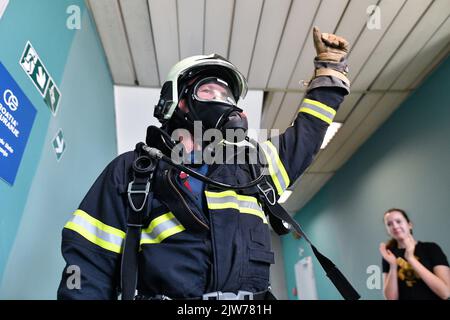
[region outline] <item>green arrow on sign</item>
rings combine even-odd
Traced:
[[[47,87],[50,77],[48,72],[30,42],[27,42],[23,53],[21,58],[19,62],[38,90],[40,94],[44,97],[46,92]]]
[[[22,67],[27,74],[30,78],[35,86],[43,97],[45,102],[51,111],[54,117],[56,114],[58,109],[61,93],[59,89],[52,78],[49,74],[34,48],[28,40],[19,62]]]
[[[59,129],[57,134],[53,140],[52,141],[52,145],[56,154],[57,160],[58,161],[60,160],[63,155],[66,148],[66,143],[65,143],[63,134],[62,129]]]
[[[54,82],[52,78],[50,78],[49,81],[48,87],[44,100],[54,116],[55,116],[57,112],[61,94],[58,88]]]

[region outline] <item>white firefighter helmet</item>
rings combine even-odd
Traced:
[[[244,98],[248,89],[246,79],[238,70],[234,65],[219,55],[215,54],[203,55],[192,56],[184,59],[175,64],[169,72],[167,79],[162,88],[159,103],[155,106],[154,115],[161,122],[165,122],[171,118],[179,101],[184,93],[183,91],[192,79],[196,79],[197,76],[215,76],[227,82],[237,103],[240,98]]]

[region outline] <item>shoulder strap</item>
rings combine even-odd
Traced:
[[[332,261],[318,251],[303,231],[299,224],[295,221],[277,201],[274,189],[266,177],[262,183],[257,185],[259,192],[259,198],[265,205],[271,225],[277,234],[282,235],[287,233],[291,230],[285,226],[283,222],[287,223],[310,244],[314,254],[330,279],[342,296],[347,300],[358,300],[360,297],[359,293],[354,289],[350,283],[335,265]],[[253,179],[256,175],[256,170],[254,165],[250,165],[250,169]]]
[[[343,297],[344,299],[349,300],[358,300],[360,297],[359,293],[356,291],[350,283],[335,265],[332,261],[322,254],[319,251],[313,244],[303,231],[300,226],[286,211],[277,201],[273,206],[266,201],[266,206],[269,211],[269,216],[273,215],[277,218],[286,222],[290,224],[294,230],[304,238],[310,245],[312,249],[314,254],[318,260],[320,264],[334,285]]]
[[[141,155],[140,151],[143,143],[136,144],[136,149],[138,156],[132,164],[133,176],[133,180],[128,185],[127,194],[128,198],[127,215],[127,231],[123,251],[121,265],[121,278],[122,300],[134,300],[138,275],[138,256],[141,232],[145,215],[149,210],[148,205],[153,197],[151,185],[154,170],[156,166],[155,160],[145,155]]]

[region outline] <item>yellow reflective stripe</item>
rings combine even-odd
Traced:
[[[313,115],[315,117],[320,119],[329,124],[333,123],[332,122],[332,120],[331,120],[325,116],[313,110],[303,107],[300,109],[300,113],[301,112]]]
[[[305,98],[307,99],[304,99],[304,102],[314,105],[334,115],[336,114],[336,110],[318,101],[309,99]]]
[[[120,253],[124,238],[125,238],[125,232],[119,229],[110,226],[103,223],[99,220],[91,216],[83,210],[78,209],[74,213],[70,221],[65,226],[65,228],[72,230],[76,232],[91,242],[107,250]]]
[[[243,213],[255,215],[259,217],[263,220],[263,223],[268,224],[267,219],[264,213],[261,211],[255,209],[249,208],[247,208],[243,207],[245,208],[240,208],[240,212]]]
[[[97,219],[91,216],[84,211],[83,211],[79,209],[74,212],[74,215],[79,216],[88,222],[93,226],[107,233],[109,233],[115,235],[124,239],[126,234],[125,232],[121,230],[107,225],[103,223]]]
[[[176,225],[178,226],[175,226],[162,232],[156,239],[160,242],[170,236],[183,231],[186,229],[181,225]]]
[[[218,192],[213,192],[205,191],[205,195],[208,197],[215,198],[222,198],[230,196],[235,197],[239,200],[243,201],[247,201],[251,202],[258,203],[257,199],[254,197],[244,195],[240,195],[235,192],[236,191],[230,190],[226,190],[228,191]]]
[[[237,210],[240,208],[238,203],[234,202],[226,202],[222,203],[208,203],[208,208],[211,209],[224,209],[233,208]]]
[[[172,212],[168,212],[168,213],[162,215],[152,220],[150,224],[147,228],[142,230],[142,232],[149,233],[151,233],[156,226],[164,222],[175,218],[175,217]]]
[[[161,243],[165,239],[177,233],[184,231],[185,229],[176,218],[171,211],[157,217],[151,221],[148,227],[142,231],[142,236],[139,244],[154,244]]]
[[[276,164],[278,169],[281,174],[283,179],[286,186],[286,187],[289,186],[290,182],[290,180],[286,170],[283,164],[275,147],[271,141],[267,141],[267,143],[266,143],[272,151],[272,152],[275,156],[276,160]]]
[[[237,210],[242,213],[250,214],[255,215],[261,218],[263,222],[267,224],[267,220],[265,215],[263,211],[253,208],[245,207],[243,203],[241,206],[238,202],[232,202],[212,203],[208,202],[208,209],[214,210],[227,209],[231,208]],[[230,193],[236,193],[233,191],[227,191],[218,193],[213,193],[206,191],[207,197],[211,197],[210,195],[214,195],[212,197],[221,198],[215,196],[218,194],[228,193],[228,195],[226,196],[230,196],[229,192]],[[247,198],[251,198],[251,202],[258,204],[256,198],[248,196],[241,196]]]
[[[268,163],[269,169],[269,173],[272,178],[272,180],[274,183],[277,190],[278,194],[281,194],[283,191],[277,176],[274,169],[272,161],[268,152],[264,147],[260,148],[262,149],[264,153]]]
[[[299,112],[307,113],[314,116],[315,117],[320,119],[329,124],[331,124],[335,115],[336,115],[336,111],[330,107],[318,101],[313,100],[309,99],[304,99],[303,102],[302,106],[300,107]]]
[[[177,233],[184,231],[185,229],[182,225],[178,225],[163,232],[154,239],[141,239],[140,243],[143,244],[153,244],[160,243],[165,239]]]
[[[91,233],[83,227],[74,223],[70,221],[65,225],[65,228],[70,229],[78,233],[85,238],[91,242],[103,248],[116,253],[121,253],[122,251],[122,247],[104,240]]]
[[[271,176],[277,190],[277,193],[280,195],[286,190],[289,185],[290,181],[289,177],[276,149],[272,142],[268,140],[263,143],[263,146],[266,145],[267,149],[263,147],[261,148],[265,155],[268,163],[270,176]],[[280,181],[281,178],[284,181]]]

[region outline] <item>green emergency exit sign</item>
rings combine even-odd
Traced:
[[[19,62],[23,69],[27,74],[51,111],[54,116],[58,109],[61,93],[54,81],[45,67],[42,61],[30,42],[28,41],[25,46],[24,50]]]

